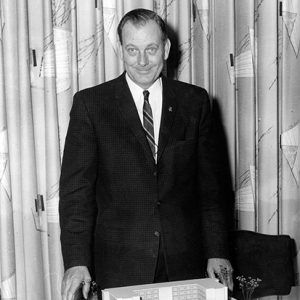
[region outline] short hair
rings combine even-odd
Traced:
[[[162,36],[163,41],[166,41],[168,37],[167,32],[167,28],[166,24],[163,20],[158,14],[153,11],[147,9],[139,8],[137,9],[132,10],[125,14],[119,23],[117,28],[117,32],[119,37],[120,42],[122,45],[122,32],[124,25],[128,22],[130,22],[134,25],[145,25],[148,21],[152,20],[156,22],[159,26],[161,30]]]

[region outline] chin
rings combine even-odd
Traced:
[[[141,78],[138,78],[138,80],[136,80],[136,83],[141,86],[151,87],[150,86],[152,85],[155,80],[141,80]]]

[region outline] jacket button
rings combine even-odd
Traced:
[[[154,234],[157,238],[158,237],[160,236],[160,233],[157,231],[155,231]]]
[[[155,170],[153,173],[154,178],[155,177],[157,176],[157,172]]]
[[[162,202],[158,201],[156,202],[157,206],[160,206],[162,204],[160,203]]]

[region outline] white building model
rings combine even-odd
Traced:
[[[213,279],[207,278],[199,279],[180,281],[167,282],[161,283],[142,285],[129,286],[117,288],[106,289],[102,290],[102,296],[103,300],[228,300],[228,294],[227,287]]]

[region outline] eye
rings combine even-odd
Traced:
[[[147,52],[151,55],[153,55],[157,52],[157,48],[155,47],[149,47],[151,48],[147,48]]]
[[[137,49],[132,47],[129,47],[126,49],[129,55],[135,55],[137,53]]]

